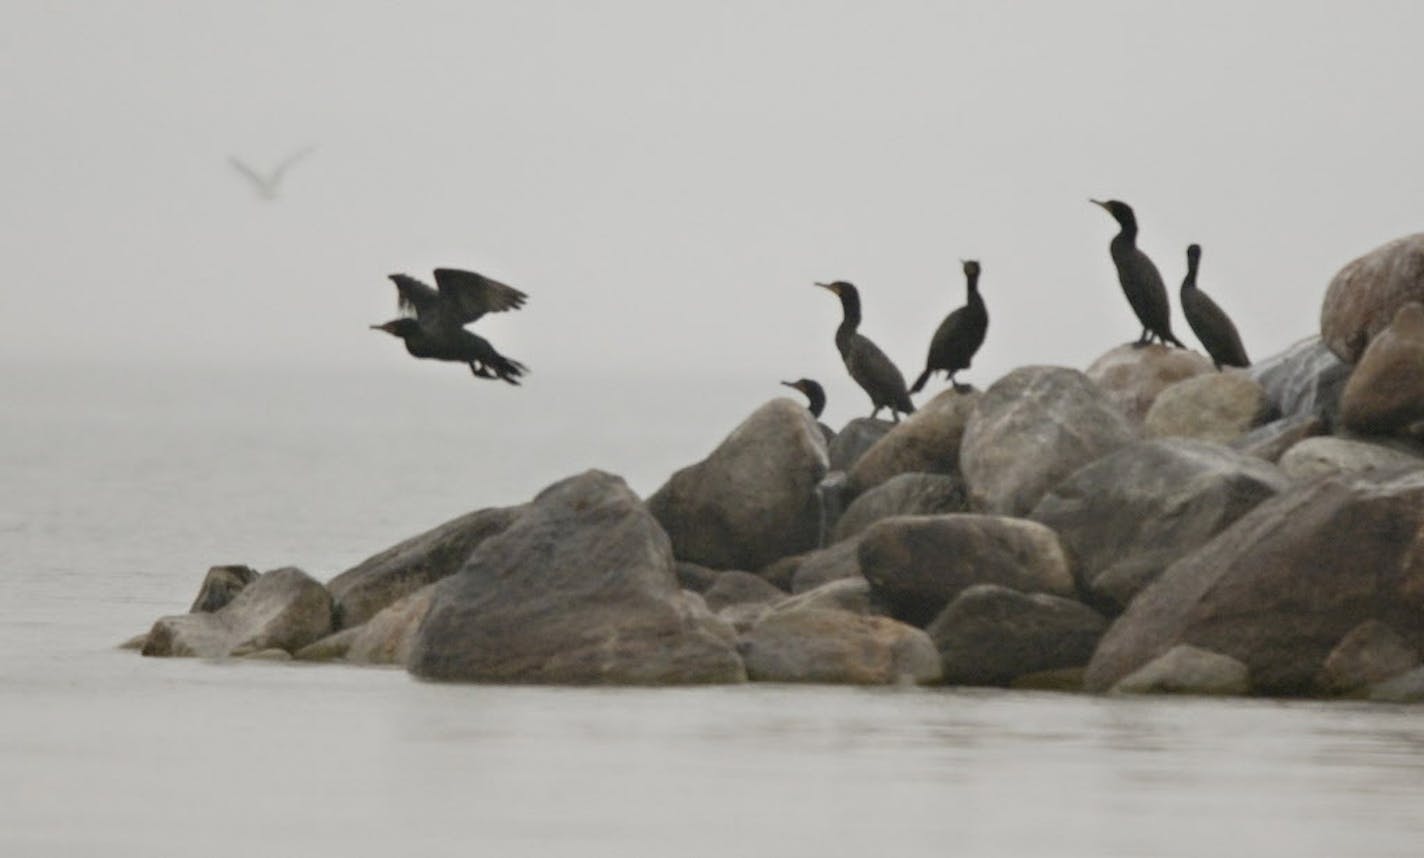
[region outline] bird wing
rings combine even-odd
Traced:
[[[893,405],[897,408],[909,412],[914,408],[903,408],[909,401],[906,384],[902,374],[888,356],[866,337],[856,334],[849,353],[844,359],[851,376],[870,396],[873,402],[878,404]]]
[[[431,317],[440,305],[440,295],[435,289],[417,279],[404,274],[391,274],[388,278],[393,281],[398,291],[398,308],[405,314],[413,313],[418,317]]]
[[[1243,367],[1249,366],[1250,362],[1237,329],[1227,314],[1207,295],[1199,289],[1182,289],[1181,304],[1189,325],[1214,361],[1218,364]]]
[[[270,180],[234,156],[229,156],[228,160],[231,166],[256,186],[262,193],[270,193],[271,187]]]
[[[274,185],[279,184],[286,171],[315,151],[315,147],[308,146],[292,154],[272,170],[270,182]]]
[[[489,312],[500,312],[521,308],[528,296],[523,292],[474,272],[448,268],[435,269],[434,274],[440,298],[448,303],[454,317],[462,325],[471,323]]]

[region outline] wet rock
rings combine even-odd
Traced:
[[[859,542],[857,537],[834,544],[829,547],[802,556],[792,572],[789,582],[789,593],[800,593],[811,590],[831,581],[861,577],[858,555]]]
[[[221,565],[210,567],[203,581],[198,594],[190,608],[190,613],[212,613],[225,606],[248,585],[257,579],[259,574],[256,570],[244,565]]]
[[[832,541],[837,542],[858,534],[879,520],[900,515],[932,515],[968,511],[967,494],[962,478],[945,474],[905,473],[890,478],[856,498],[842,514],[835,528]]]
[[[944,683],[970,685],[1007,685],[1017,677],[1040,672],[1087,665],[1108,621],[1103,616],[1077,601],[1039,593],[1028,594],[996,585],[976,585],[963,590],[926,629],[942,658]]]
[[[1253,364],[1246,372],[1265,390],[1274,412],[1285,418],[1317,417],[1328,427],[1333,427],[1338,417],[1340,396],[1352,369],[1335,355],[1316,336],[1296,343],[1284,351]]]
[[[1370,686],[1376,685],[1419,666],[1420,660],[1418,651],[1387,625],[1376,620],[1368,620],[1349,632],[1327,657],[1316,682],[1317,687],[1325,693],[1346,695],[1366,692]]]
[[[849,471],[862,455],[897,425],[889,421],[869,418],[855,418],[850,421],[836,434],[829,447],[829,466],[832,471]]]
[[[1307,438],[1325,434],[1326,426],[1320,418],[1312,415],[1280,418],[1257,428],[1230,443],[1232,448],[1272,463],[1278,462],[1284,453],[1297,443]]]
[[[1082,692],[1084,670],[1082,666],[1030,673],[1016,677],[1009,683],[1009,687],[1018,690],[1066,692]]]
[[[749,603],[765,604],[784,598],[787,593],[769,583],[765,579],[747,572],[729,571],[721,574],[714,585],[702,594],[710,611],[717,612],[730,605]]]
[[[888,614],[888,609],[873,593],[868,581],[858,576],[830,581],[820,586],[792,596],[774,604],[771,609],[776,612],[785,612],[803,610],[838,610],[866,616],[880,616]]]
[[[407,666],[413,649],[417,631],[434,604],[436,585],[431,584],[407,596],[387,607],[357,629],[345,654],[345,660],[355,664]]]
[[[240,657],[247,660],[266,661],[282,662],[287,661],[291,661],[293,657],[291,653],[283,649],[277,648],[271,648],[248,652],[244,652]]]
[[[433,603],[416,633],[407,666],[416,675],[428,679],[497,682],[584,684],[599,683],[648,684],[735,682],[745,678],[731,628],[708,612],[698,596],[681,591],[674,573],[671,544],[655,519],[619,477],[591,470],[545,488],[512,526],[478,546],[458,573],[434,585]],[[820,441],[805,409],[795,406],[806,436]]]
[[[1246,695],[1250,690],[1249,670],[1245,664],[1229,656],[1184,644],[1176,646],[1117,682],[1111,689],[1111,693],[1126,694]]]
[[[1164,389],[1182,380],[1215,371],[1211,360],[1195,352],[1154,344],[1139,348],[1130,343],[1115,348],[1096,359],[1086,372],[1087,377],[1096,384],[1125,416],[1138,423],[1144,419],[1153,402]]]
[[[1267,462],[1217,444],[1185,439],[1165,439],[1133,444],[1095,461],[1060,483],[1035,507],[1030,518],[1056,531],[1069,556],[1078,587],[1095,606],[1112,613],[1119,613],[1134,596],[1172,563],[1200,547],[1261,502],[1288,488],[1291,482],[1281,470]]]
[[[1194,377],[1166,388],[1157,398],[1144,421],[1146,434],[1152,438],[1179,437],[1225,443],[1238,439],[1271,417],[1271,406],[1263,388],[1243,372],[1227,371]]]
[[[1388,327],[1379,332],[1364,351],[1345,386],[1341,399],[1341,421],[1348,430],[1369,435],[1394,435],[1408,432],[1424,419],[1424,305],[1410,301],[1401,307]]]
[[[685,590],[702,593],[714,585],[722,572],[700,565],[679,560],[675,565],[675,573],[680,586]]]
[[[504,531],[523,511],[523,506],[484,509],[466,514],[388,548],[333,578],[327,586],[335,601],[339,628],[352,627],[363,624],[378,612],[402,598],[457,571],[475,548],[488,538]]]
[[[332,629],[332,599],[324,587],[299,569],[289,567],[262,574],[222,608],[212,613],[201,612],[165,617],[154,623],[142,652],[146,656],[192,656],[206,658],[240,656],[275,648],[293,652],[327,635]]]
[[[875,595],[890,607],[892,616],[920,627],[929,623],[963,590],[975,584],[996,584],[1027,592],[1041,592],[1065,596],[1073,596],[1073,583],[1066,556],[1055,533],[1041,524],[1020,519],[974,514],[890,518],[877,523],[864,533],[859,546],[859,564]]]
[[[1374,686],[1369,690],[1368,696],[1370,700],[1378,702],[1409,703],[1424,702],[1424,667],[1419,667]]]
[[[1389,242],[1348,263],[1333,278],[1327,290],[1321,313],[1322,338],[1331,351],[1346,363],[1356,364],[1373,338],[1388,326],[1401,306],[1409,302],[1424,302],[1424,234],[1415,234]]]
[[[932,683],[940,678],[940,658],[925,632],[885,617],[857,615],[839,610],[805,610],[770,613],[739,641],[739,649],[746,664],[748,676],[755,681],[858,684]]]
[[[1398,630],[1416,650],[1424,640],[1424,627],[1417,621],[1424,606],[1424,470],[1400,474],[1369,474],[1333,477],[1295,486],[1257,506],[1211,542],[1169,567],[1161,577],[1137,596],[1103,638],[1085,677],[1088,690],[1102,691],[1177,644],[1189,644],[1235,658],[1248,666],[1254,690],[1268,695],[1312,693],[1320,667],[1342,637],[1365,620],[1376,619]]]
[[[1041,366],[1017,369],[990,387],[981,399],[969,421],[961,447],[960,463],[974,510],[1005,515],[1025,515],[1049,489],[1079,468],[1137,439],[1136,429],[1087,377],[1073,370]]]
[[[359,626],[340,630],[328,635],[294,652],[295,659],[300,661],[325,662],[344,660],[349,649],[351,642],[364,626]]]
[[[1373,470],[1398,470],[1424,467],[1424,458],[1404,451],[1373,443],[1330,436],[1307,438],[1291,448],[1280,458],[1281,469],[1294,480],[1309,480],[1328,475],[1358,473]]]
[[[706,460],[678,471],[647,501],[647,507],[669,536],[676,558],[717,569],[759,569],[780,558],[817,547],[822,517],[815,489],[829,469],[824,439],[807,409],[788,399],[775,399],[760,408],[732,432]]]
[[[147,642],[148,635],[146,632],[130,638],[121,643],[117,648],[121,650],[130,650],[141,651]]]
[[[848,491],[851,496],[856,496],[900,474],[907,473],[955,474],[958,470],[960,445],[971,413],[982,394],[975,391],[960,393],[951,388],[939,394],[901,422],[862,455],[848,471]]]

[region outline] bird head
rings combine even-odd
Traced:
[[[975,260],[961,260],[963,268],[963,272],[968,279],[976,279],[980,274],[981,270],[979,262]]]
[[[1090,200],[1090,202],[1103,208],[1122,226],[1135,226],[1135,216],[1132,208],[1127,204],[1118,200],[1101,201],[1097,200]]]
[[[1189,262],[1194,264],[1200,261],[1201,249],[1200,245],[1194,243],[1189,245],[1186,252]]]
[[[844,281],[836,281],[829,283],[824,283],[818,282],[813,285],[826,289],[839,296],[849,293],[855,293],[856,289],[851,283]]]
[[[419,322],[412,318],[403,317],[378,325],[370,325],[371,329],[380,330],[397,337],[404,339],[417,333],[419,329]]]

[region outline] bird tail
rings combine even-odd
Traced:
[[[932,373],[933,369],[927,367],[910,388],[909,393],[918,393],[923,389]]]
[[[519,379],[527,372],[527,368],[520,362],[510,359],[491,350],[491,356],[483,363],[501,379],[510,384],[518,386],[520,383]]]

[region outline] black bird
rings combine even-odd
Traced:
[[[398,305],[403,312],[415,314],[371,327],[403,339],[408,352],[415,357],[467,363],[474,375],[483,378],[498,378],[516,386],[526,370],[525,366],[498,353],[488,341],[464,328],[489,312],[500,312],[521,308],[528,297],[525,293],[476,273],[457,269],[435,269],[436,289],[402,273],[389,275],[399,292]]]
[[[1182,348],[1186,348],[1173,334],[1170,327],[1170,306],[1165,284],[1156,266],[1136,245],[1138,227],[1132,207],[1118,200],[1107,201],[1089,200],[1107,211],[1119,223],[1120,231],[1110,242],[1110,253],[1118,273],[1120,284],[1133,310],[1144,327],[1142,334],[1135,344],[1140,347],[1149,344],[1154,336],[1166,343],[1171,343]]]
[[[816,381],[807,378],[803,378],[793,382],[782,381],[781,384],[798,390],[808,398],[808,407],[813,417],[820,418],[827,401],[823,387]]]
[[[843,319],[835,334],[835,343],[851,376],[871,398],[874,409],[870,415],[873,419],[882,408],[891,408],[893,422],[898,422],[900,413],[910,414],[916,411],[908,394],[903,376],[887,356],[870,340],[857,332],[861,319],[860,299],[856,287],[844,280],[831,283],[815,283],[816,286],[827,289],[839,297],[842,305]]]
[[[963,261],[967,295],[966,304],[946,316],[933,335],[926,361],[925,369],[910,389],[911,394],[922,390],[934,371],[945,371],[954,389],[960,392],[968,391],[971,386],[959,384],[955,379],[956,372],[969,368],[973,357],[984,342],[988,321],[987,309],[977,287],[981,268],[976,260]]]
[[[1201,252],[1200,245],[1192,244],[1187,249],[1188,270],[1180,291],[1180,298],[1184,314],[1189,325],[1209,354],[1218,370],[1223,366],[1248,367],[1250,362],[1235,326],[1223,310],[1207,295],[1199,289],[1196,282]]]

